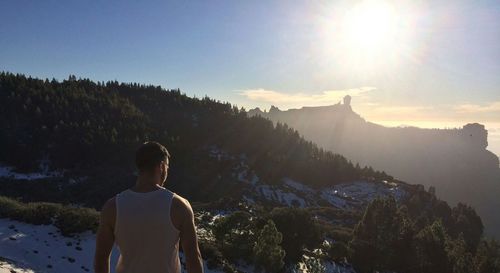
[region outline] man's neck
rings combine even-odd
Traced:
[[[149,192],[157,190],[163,188],[160,184],[159,181],[155,181],[147,177],[143,177],[139,176],[136,181],[135,185],[131,187],[131,190],[138,192]]]

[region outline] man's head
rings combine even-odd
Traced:
[[[150,141],[144,143],[138,148],[136,152],[135,159],[136,165],[139,171],[139,175],[149,176],[150,177],[157,181],[159,180],[159,184],[161,185],[165,182],[167,175],[170,155],[168,151],[164,146],[157,142]]]

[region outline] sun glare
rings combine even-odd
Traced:
[[[345,15],[343,28],[345,41],[356,50],[361,50],[365,52],[374,52],[387,49],[395,39],[395,35],[397,34],[395,15],[391,7],[387,4],[383,2],[363,2],[356,6]]]
[[[403,57],[411,55],[411,51],[414,46],[411,42],[413,38],[412,10],[409,6],[381,0],[366,0],[351,4],[350,2],[341,8],[332,9],[331,14],[324,17],[322,30],[324,42],[323,58],[334,60],[346,73],[361,72],[380,73],[384,70],[392,69],[398,65]]]

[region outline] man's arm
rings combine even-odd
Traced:
[[[192,209],[188,201],[182,198],[174,198],[176,209],[181,220],[179,229],[180,231],[180,240],[185,258],[186,262],[186,268],[188,273],[203,273],[203,266],[201,254],[198,245],[195,226],[194,219],[194,214]]]
[[[116,214],[116,207],[115,198],[112,198],[105,203],[101,211],[100,218],[100,222],[97,233],[96,238],[96,247],[94,263],[94,269],[95,273],[110,273],[110,256],[114,242],[114,229]]]

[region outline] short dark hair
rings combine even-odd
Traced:
[[[164,161],[168,164],[169,162],[170,155],[168,151],[164,146],[157,142],[153,141],[149,141],[142,144],[136,151],[135,158],[136,166],[139,171],[146,171],[151,170],[161,162]]]

